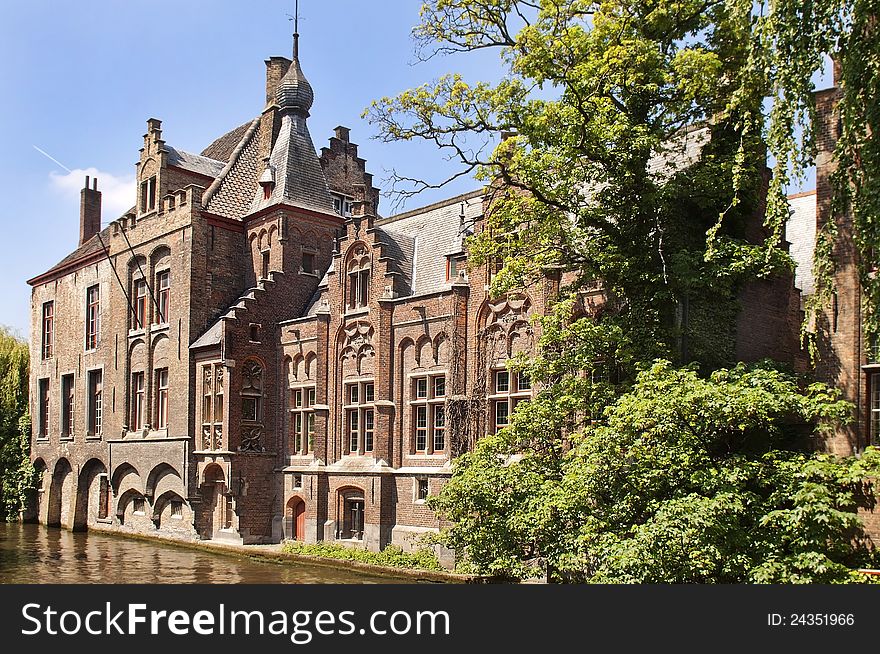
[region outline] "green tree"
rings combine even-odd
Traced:
[[[844,419],[849,406],[819,383],[802,390],[793,378],[766,365],[719,370],[704,379],[691,369],[678,369],[660,360],[641,372],[633,388],[608,407],[603,418],[572,438],[570,449],[549,454],[559,443],[552,430],[538,430],[538,416],[549,416],[561,400],[540,395],[526,411],[515,413],[511,428],[480,441],[474,451],[458,458],[453,478],[431,505],[457,524],[443,535],[447,544],[466,554],[470,570],[516,578],[548,571],[553,580],[645,583],[842,582],[867,580],[854,570],[876,564],[876,554],[865,537],[856,509],[874,507],[873,486],[865,480],[878,471],[880,452],[870,447],[861,458],[841,459],[799,451],[809,433],[804,425]]]
[[[850,567],[869,557],[855,511],[875,454],[870,450],[860,462],[798,454],[790,435],[797,423],[809,434],[811,421],[844,415],[836,398],[818,387],[799,394],[795,383],[770,370],[749,372],[736,367],[733,343],[737,292],[745,282],[782,271],[792,263],[779,247],[787,214],[785,188],[813,161],[813,77],[827,52],[840,52],[844,81],[838,205],[852,208],[861,252],[876,246],[876,152],[878,67],[877,0],[833,0],[826,2],[720,0],[428,0],[415,33],[422,57],[497,48],[507,71],[498,83],[470,83],[459,73],[376,102],[365,112],[386,140],[427,140],[449,155],[488,186],[491,204],[482,230],[470,242],[470,265],[501,259],[504,265],[491,286],[496,295],[529,289],[549,267],[566,273],[567,284],[542,324],[541,348],[533,362],[518,361],[544,390],[514,416],[514,428],[485,440],[457,463],[455,475],[434,506],[457,523],[444,537],[480,571],[520,577],[541,560],[557,579],[724,581],[729,580],[845,580]],[[607,300],[599,315],[586,315],[579,293],[600,280]],[[829,286],[831,230],[824,232],[817,253],[820,287]],[[405,194],[445,183],[396,177],[397,189]],[[636,420],[655,411],[671,420],[655,426]],[[682,405],[663,405],[659,386]],[[753,229],[766,200],[764,231]],[[649,447],[651,436],[672,449]],[[875,282],[865,277],[869,304]],[[776,163],[767,175],[768,152]]]
[[[30,420],[28,412],[28,385],[29,355],[27,343],[19,339],[7,329],[0,327],[0,487],[2,494],[0,505],[0,517],[10,520],[17,519],[26,499],[26,495],[33,486],[35,474],[29,458]]]

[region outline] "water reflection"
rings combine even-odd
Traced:
[[[305,564],[276,564],[191,550],[164,543],[134,540],[97,532],[81,533],[29,524],[0,523],[0,583],[179,583],[186,584],[219,583],[406,583],[405,580]]]

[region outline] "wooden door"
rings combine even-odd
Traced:
[[[304,502],[299,501],[294,508],[294,539],[300,541],[304,541],[305,531],[305,509]]]

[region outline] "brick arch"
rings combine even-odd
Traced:
[[[448,361],[450,353],[449,350],[449,338],[446,332],[440,331],[433,340],[433,359],[435,364],[441,366],[445,365]]]
[[[70,463],[66,457],[60,457],[54,466],[50,484],[47,522],[48,526],[66,526],[70,521],[70,506],[74,488],[74,474]]]
[[[109,488],[106,487],[107,482],[107,467],[99,458],[92,458],[83,465],[80,471],[77,483],[76,496],[73,525],[73,530],[81,530],[86,529],[89,521],[90,505],[93,498],[100,508],[100,504],[103,500],[102,493],[109,493]],[[100,475],[105,476],[102,483],[99,479]],[[104,489],[100,488],[103,483]],[[96,508],[93,504],[92,509]]]
[[[308,352],[305,357],[305,374],[307,380],[316,380],[317,355],[313,352]]]
[[[151,516],[151,520],[161,528],[161,515],[167,505],[174,500],[179,501],[191,511],[191,508],[182,495],[172,489],[164,492],[156,498],[153,504]]]
[[[421,335],[416,343],[415,358],[417,367],[422,368],[431,366],[433,362],[434,349],[431,339],[428,335]]]
[[[140,474],[133,464],[127,462],[123,462],[114,469],[110,479],[114,492],[118,494],[120,489],[120,485],[123,480],[130,475],[134,475],[140,482]]]
[[[124,517],[126,508],[134,499],[143,498],[145,503],[145,515],[149,515],[150,511],[147,510],[148,504],[152,508],[147,497],[145,497],[137,488],[130,488],[126,490],[118,497],[116,505],[116,515],[121,525],[124,524]]]
[[[166,462],[162,462],[153,467],[151,471],[148,473],[144,490],[144,496],[151,497],[166,491],[169,484],[178,486],[180,490],[185,492],[180,474],[172,465]]]

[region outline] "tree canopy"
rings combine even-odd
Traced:
[[[497,48],[506,72],[498,82],[473,82],[456,73],[373,104],[365,113],[386,140],[427,140],[463,165],[458,175],[473,174],[487,185],[490,205],[483,227],[469,243],[469,265],[504,262],[491,284],[494,295],[529,289],[548,269],[563,270],[567,282],[542,323],[540,348],[533,361],[514,361],[542,385],[536,397],[516,412],[511,429],[487,438],[456,463],[456,472],[434,507],[456,523],[443,537],[479,571],[520,577],[538,560],[557,579],[623,581],[845,581],[852,567],[872,557],[854,510],[872,496],[862,481],[877,457],[871,450],[858,461],[800,454],[814,423],[844,416],[843,406],[832,392],[814,386],[804,390],[770,365],[750,371],[736,365],[733,328],[742,284],[791,269],[792,261],[780,246],[788,213],[786,191],[814,161],[814,77],[831,53],[839,60],[841,122],[836,208],[850,210],[861,255],[880,247],[877,134],[880,43],[876,31],[877,0],[832,0],[828,2],[713,0],[427,0],[414,34],[423,59]],[[818,308],[832,288],[832,223],[820,234],[817,252]],[[601,283],[606,301],[598,313],[585,312],[580,293]],[[397,177],[398,189],[407,194],[445,182]],[[862,271],[869,310],[880,298],[880,280]]]
[[[18,518],[20,509],[24,506],[26,492],[32,487],[34,472],[29,457],[30,420],[28,413],[28,386],[29,354],[27,344],[6,329],[0,327],[0,492],[2,496],[0,503],[0,518],[13,520]]]

